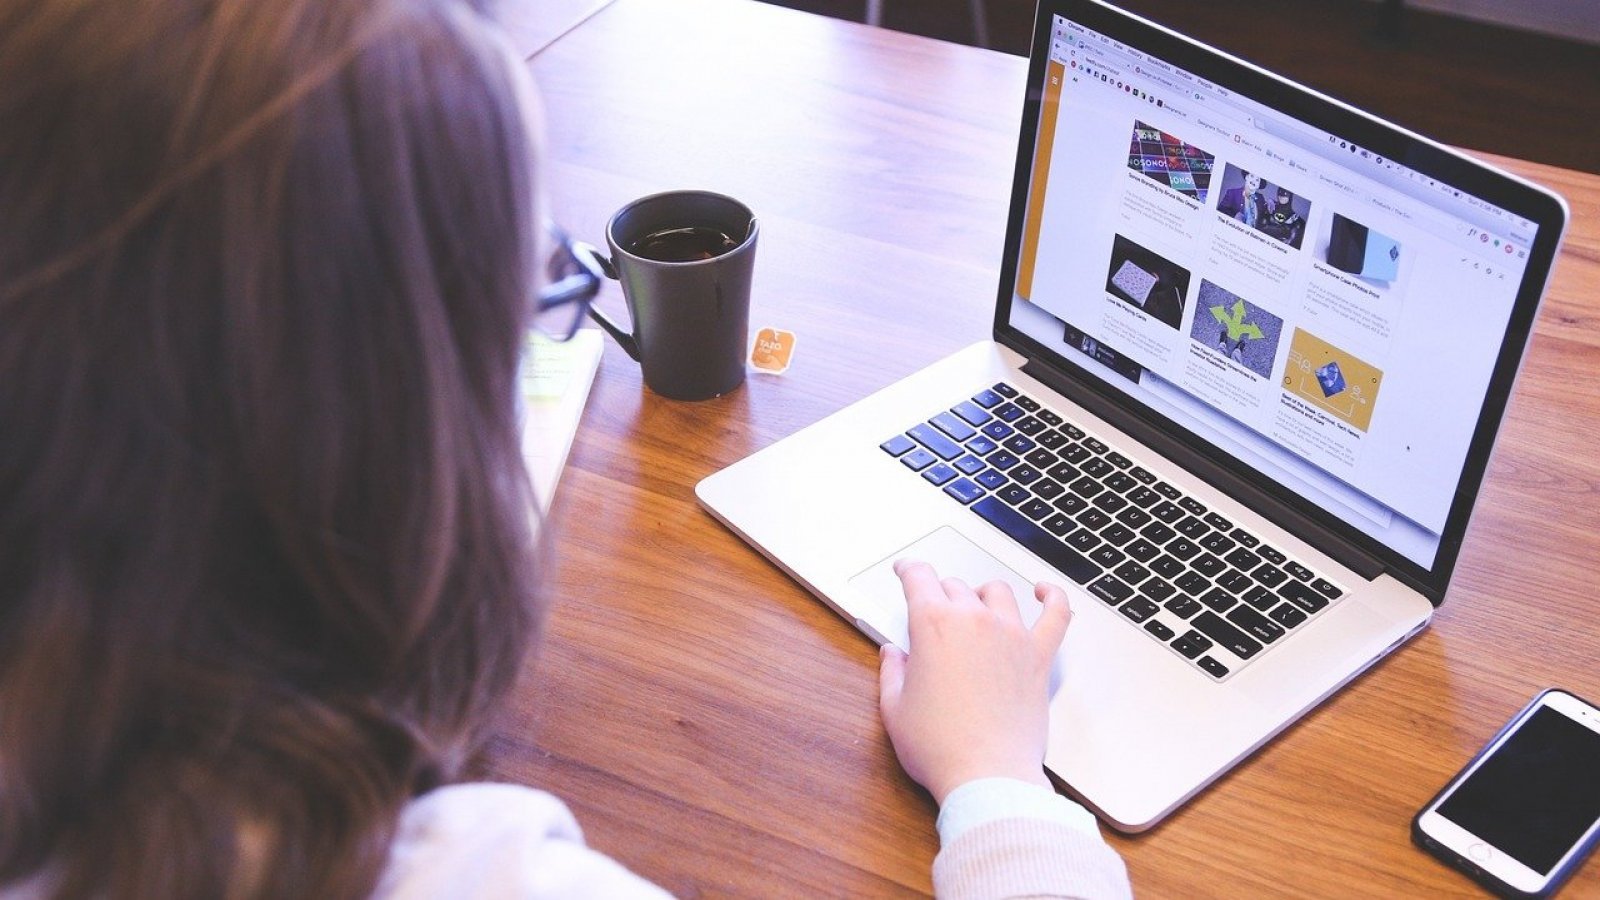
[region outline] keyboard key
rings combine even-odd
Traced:
[[[1019,507],[1019,511],[1029,518],[1036,521],[1041,519],[1054,512],[1053,508],[1047,503],[1036,498],[1026,502]]]
[[[1065,484],[1078,480],[1082,475],[1080,470],[1062,461],[1046,471],[1052,478]]]
[[[1140,592],[1154,600],[1163,601],[1172,596],[1176,589],[1169,583],[1157,577],[1152,577],[1140,586]]]
[[[1086,436],[1082,440],[1083,445],[1095,453],[1100,454],[1106,453],[1109,449],[1107,445],[1095,438]]]
[[[1187,658],[1193,659],[1212,647],[1212,642],[1196,631],[1191,630],[1172,642],[1172,648]]]
[[[1133,585],[1138,585],[1151,575],[1149,570],[1140,565],[1135,561],[1129,560],[1116,568],[1114,574],[1128,584]]]
[[[1033,398],[1020,394],[1012,400],[1016,405],[1029,412],[1036,412],[1041,408],[1041,404]]]
[[[1189,515],[1175,526],[1176,530],[1180,533],[1193,540],[1197,540],[1211,531],[1200,519]]]
[[[1009,470],[1008,474],[1015,482],[1026,485],[1038,480],[1042,477],[1042,474],[1030,466],[1023,464],[1015,467]]]
[[[1167,524],[1171,525],[1184,518],[1185,514],[1181,508],[1168,501],[1163,501],[1149,510],[1155,518]]]
[[[1123,547],[1124,552],[1128,553],[1130,557],[1142,563],[1148,562],[1160,554],[1159,548],[1142,537]]]
[[[1236,527],[1230,534],[1239,544],[1247,548],[1254,548],[1260,543],[1259,538],[1240,527]]]
[[[1077,495],[1070,493],[1064,493],[1052,501],[1056,508],[1066,514],[1074,515],[1087,508],[1087,502]]]
[[[983,434],[993,440],[998,441],[1003,440],[1012,435],[1015,431],[1010,426],[1003,422],[996,420],[986,424],[980,429]]]
[[[1204,608],[1200,602],[1185,594],[1178,594],[1165,602],[1165,607],[1175,615],[1187,619]]]
[[[1260,643],[1213,612],[1207,611],[1201,613],[1191,620],[1192,626],[1217,644],[1243,659],[1249,659],[1264,649]]]
[[[1245,591],[1242,595],[1242,599],[1253,608],[1264,612],[1278,605],[1281,598],[1264,587],[1257,585]]]
[[[1144,622],[1159,611],[1157,604],[1142,597],[1135,597],[1119,607],[1119,612],[1135,622]]]
[[[1248,634],[1265,643],[1271,643],[1284,635],[1286,629],[1247,606],[1241,606],[1226,615],[1226,619],[1245,630]]]
[[[992,416],[985,411],[983,407],[971,401],[964,401],[951,408],[953,412],[970,425],[974,427],[980,426],[991,420]]]
[[[998,448],[998,444],[985,435],[979,435],[966,442],[967,449],[974,454],[980,456],[985,456]]]
[[[1111,604],[1117,604],[1133,595],[1133,589],[1113,576],[1108,574],[1090,584],[1087,589],[1089,593]]]
[[[1251,574],[1257,581],[1270,588],[1276,588],[1286,580],[1288,576],[1284,571],[1269,563],[1264,563]]]
[[[931,464],[938,458],[924,448],[918,447],[900,458],[901,462],[914,471],[919,471]]]
[[[1218,588],[1213,588],[1200,596],[1199,600],[1208,607],[1219,612],[1225,612],[1239,603],[1238,598],[1227,592]]]
[[[1065,423],[1060,427],[1068,436],[1074,440],[1080,440],[1087,435],[1082,429],[1071,423]]]
[[[1024,456],[1025,461],[1037,468],[1043,470],[1047,470],[1058,462],[1058,456],[1040,446]]]
[[[1104,485],[1086,476],[1072,483],[1069,487],[1073,492],[1087,499],[1092,498],[1105,490]]]
[[[1100,532],[1101,537],[1109,543],[1120,547],[1132,541],[1136,536],[1135,532],[1120,523],[1114,522]]]
[[[1005,402],[991,410],[993,415],[1004,422],[1011,423],[1016,421],[1025,415],[1025,411],[1014,403],[1010,402]]]
[[[1127,493],[1127,498],[1135,505],[1141,508],[1148,508],[1160,500],[1160,496],[1147,487],[1141,486]]]
[[[940,461],[922,472],[922,477],[935,485],[942,485],[956,477],[958,473],[953,467]]]
[[[995,490],[1000,488],[1009,482],[1006,476],[995,470],[988,469],[975,476],[975,480],[984,487],[990,490]]]
[[[1165,547],[1166,552],[1180,560],[1187,561],[1202,551],[1197,545],[1185,538],[1179,537],[1168,543]]]
[[[1217,584],[1224,589],[1235,594],[1241,594],[1255,584],[1249,576],[1235,569],[1230,569],[1215,578]]]
[[[955,467],[964,474],[969,476],[981,471],[985,468],[985,463],[979,458],[969,454],[962,457],[955,462]]]
[[[944,486],[944,492],[964,504],[969,504],[984,495],[984,490],[968,478],[959,478]]]
[[[1158,639],[1164,642],[1169,640],[1174,636],[1175,632],[1169,627],[1158,620],[1151,619],[1144,624],[1145,630],[1153,635]]]
[[[1041,409],[1035,413],[1037,417],[1051,426],[1060,426],[1064,421],[1062,417],[1053,411],[1046,409]]]
[[[1268,613],[1269,618],[1286,628],[1293,628],[1307,620],[1307,615],[1297,607],[1289,603],[1283,603]]]
[[[1324,596],[1331,600],[1340,597],[1343,593],[1339,588],[1329,581],[1323,578],[1318,578],[1312,582],[1312,587]]]
[[[952,460],[960,456],[964,452],[961,446],[927,423],[920,423],[908,430],[908,434],[944,460]]]
[[[1090,552],[1101,544],[1100,540],[1090,529],[1079,528],[1066,539],[1066,543],[1085,553]]]
[[[973,396],[972,402],[983,408],[988,409],[995,407],[1004,402],[1004,398],[998,393],[992,390],[986,389]]]
[[[993,392],[1007,398],[1015,398],[1021,393],[1016,389],[1008,384],[1002,382],[994,385],[991,389]]]
[[[1210,656],[1205,656],[1200,659],[1197,664],[1208,674],[1219,679],[1225,677],[1229,671],[1225,665]]]
[[[1020,460],[1015,456],[1004,450],[998,450],[986,457],[989,465],[1001,471],[1005,471],[1019,464]]]
[[[1067,442],[1067,437],[1060,432],[1053,430],[1048,430],[1036,436],[1039,443],[1042,447],[1053,450],[1057,449]]]
[[[1060,455],[1069,462],[1074,464],[1079,465],[1092,458],[1092,454],[1080,444],[1072,443],[1063,446],[1059,450]]]
[[[1229,520],[1222,516],[1213,512],[1205,516],[1206,523],[1217,529],[1225,532],[1233,529],[1233,523]]]
[[[1126,559],[1125,554],[1108,544],[1102,544],[1087,554],[1092,561],[1108,569],[1118,565]]]
[[[901,456],[916,446],[915,442],[905,435],[899,434],[880,444],[880,448],[892,456],[897,457]]]
[[[1174,501],[1179,500],[1183,495],[1176,487],[1164,482],[1158,482],[1151,486],[1158,493],[1169,500]]]
[[[1198,501],[1191,497],[1182,497],[1177,501],[1178,505],[1190,513],[1196,516],[1204,515],[1207,511],[1206,507]]]
[[[1030,436],[1039,434],[1045,430],[1047,426],[1041,421],[1034,417],[1030,416],[1017,421],[1014,425],[1017,431]]]
[[[1177,535],[1175,531],[1161,522],[1152,522],[1141,530],[1141,535],[1156,545],[1162,545]]]
[[[1154,484],[1157,480],[1155,475],[1142,467],[1134,466],[1128,473],[1144,485],[1149,485]]]
[[[1120,493],[1124,493],[1138,484],[1124,472],[1114,472],[1105,477],[1104,481],[1109,488]]]
[[[1147,513],[1136,507],[1129,507],[1116,516],[1117,520],[1131,528],[1138,529],[1152,522],[1152,517]]]
[[[1129,459],[1118,452],[1114,451],[1110,451],[1105,456],[1106,460],[1119,469],[1127,469],[1131,467],[1132,463]]]
[[[1297,562],[1279,563],[1288,573],[1301,581],[1308,582],[1312,580],[1315,576],[1311,570]],[[1264,557],[1270,559],[1263,554]]]
[[[1013,484],[1008,484],[995,492],[995,496],[1012,505],[1016,505],[1032,499],[1031,493],[1019,485]]]
[[[1088,509],[1078,516],[1079,523],[1092,530],[1098,530],[1111,522],[1110,517],[1101,511],[1094,509]]]
[[[1210,582],[1204,577],[1193,571],[1185,571],[1173,580],[1176,586],[1190,596],[1197,596],[1211,588]]]
[[[942,432],[958,442],[967,440],[976,434],[975,429],[961,418],[949,412],[944,412],[933,417],[930,422]]]
[[[1205,533],[1203,538],[1197,541],[1202,547],[1214,554],[1220,556],[1224,555],[1237,546],[1236,542],[1221,532],[1213,532]]]
[[[1020,457],[1036,447],[1036,443],[1024,435],[1015,434],[1001,442],[1002,447]]]
[[[1221,559],[1206,552],[1190,562],[1191,567],[1208,577],[1214,577],[1225,570],[1228,566]]]
[[[1302,582],[1290,580],[1278,589],[1279,595],[1291,602],[1307,613],[1316,613],[1328,604],[1327,599]]]
[[[1170,579],[1177,577],[1186,571],[1186,566],[1169,555],[1164,555],[1148,563],[1150,567],[1159,574]]]
[[[969,507],[982,518],[1015,540],[1077,584],[1085,584],[1100,574],[1099,568],[1079,554],[1061,543],[1050,534],[991,495],[981,499]]]
[[[1106,492],[1096,497],[1093,501],[1094,505],[1108,513],[1115,513],[1128,505],[1126,500],[1117,494]]]
[[[1248,572],[1255,568],[1261,561],[1260,557],[1244,547],[1238,547],[1233,552],[1225,554],[1225,559],[1236,568]]]
[[[1064,514],[1057,512],[1042,521],[1043,528],[1058,537],[1063,537],[1076,527],[1076,523]]]
[[[1256,552],[1267,560],[1281,566],[1285,564],[1287,557],[1280,551],[1268,545],[1262,545]]]
[[[1102,479],[1114,470],[1103,458],[1091,457],[1081,465],[1084,472],[1088,475],[1098,479]]]
[[[1045,478],[1032,486],[1035,495],[1047,501],[1053,500],[1062,493],[1065,489],[1061,484],[1048,478]]]

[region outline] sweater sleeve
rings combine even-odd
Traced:
[[[1043,897],[1060,898],[1131,898],[1131,888],[1123,861],[1101,838],[1092,817],[1080,805],[1045,788],[1009,779],[984,779],[960,786],[946,797],[938,819],[942,847],[933,865],[934,894],[947,900],[981,900],[985,898]]]
[[[411,802],[403,811],[387,866],[373,897],[383,900],[420,900],[445,896],[486,900],[542,898],[664,898],[671,896],[608,857],[587,847],[575,818],[559,799],[547,793],[514,784],[460,784],[438,789]]]

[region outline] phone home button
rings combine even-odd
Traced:
[[[1467,851],[1469,856],[1473,859],[1479,862],[1487,862],[1492,855],[1492,848],[1484,842],[1475,842],[1468,847]]]

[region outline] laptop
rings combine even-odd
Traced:
[[[1059,657],[1046,767],[1062,787],[1120,831],[1147,829],[1424,627],[1446,592],[1568,214],[1559,196],[1096,0],[1043,0],[1038,9],[992,335],[701,481],[696,492],[704,507],[874,641],[909,647],[903,598],[891,563],[914,556],[972,584],[1003,578],[1036,617],[1030,584],[1047,579],[1068,587],[1076,614]]]

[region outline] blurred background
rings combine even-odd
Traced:
[[[1166,0],[1117,0],[1120,6],[1434,138],[1462,147],[1600,173],[1600,0]],[[878,0],[880,24],[893,29],[1025,55],[1031,35],[1034,0]],[[864,22],[874,0],[766,0],[779,5]],[[981,41],[972,8],[981,4],[986,41]]]

